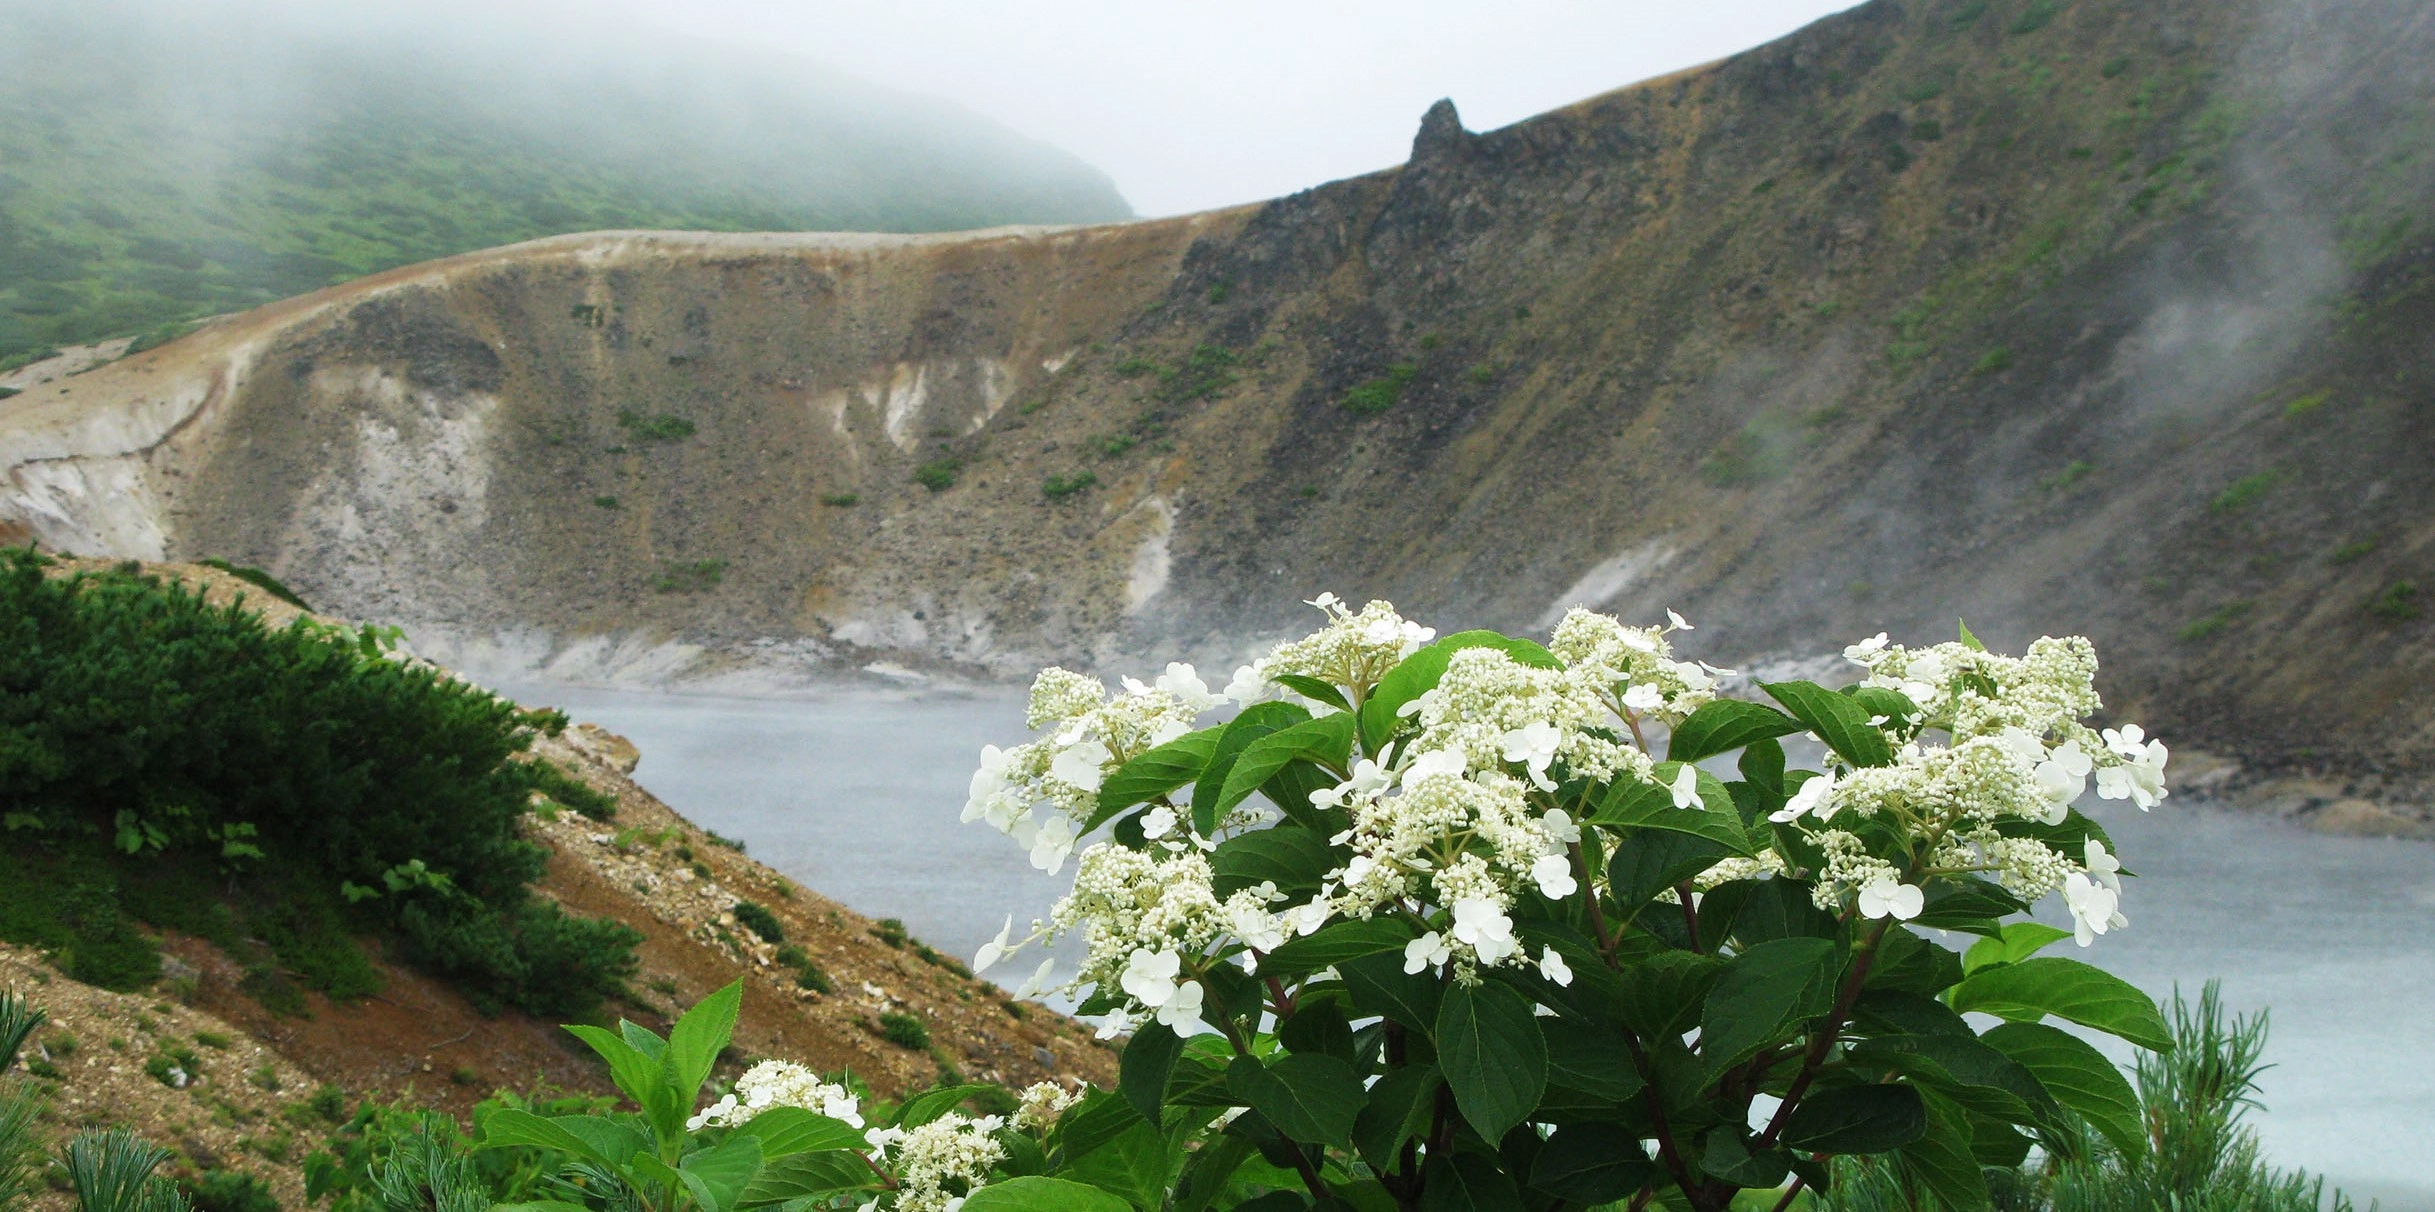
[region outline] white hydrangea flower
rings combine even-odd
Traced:
[[[2109,929],[2127,926],[2129,921],[2119,912],[2119,895],[2116,890],[2091,879],[2087,874],[2075,871],[2065,877],[2061,889],[2065,904],[2073,919],[2075,940],[2083,948],[2090,946],[2095,936],[2107,933]]]
[[[1559,899],[1571,895],[1578,887],[1569,854],[1548,854],[1533,862],[1531,876],[1541,894],[1550,899]]]
[[[735,1127],[749,1122],[759,1114],[774,1107],[795,1107],[837,1119],[859,1129],[863,1124],[858,1099],[844,1086],[823,1081],[817,1073],[797,1063],[767,1059],[754,1065],[738,1078],[734,1091],[688,1121],[688,1131],[709,1127]]]
[[[1862,916],[1870,919],[1891,918],[1906,921],[1917,916],[1925,906],[1923,890],[1914,885],[1899,882],[1890,875],[1880,875],[1859,889],[1857,904]]]
[[[1559,953],[1551,947],[1543,949],[1538,965],[1541,975],[1546,979],[1560,986],[1569,986],[1573,979],[1573,974],[1568,964]]]
[[[996,1116],[969,1117],[959,1112],[951,1112],[911,1129],[881,1129],[868,1134],[876,1156],[896,1175],[896,1212],[954,1212],[974,1192],[984,1187],[991,1169],[1005,1158],[1005,1147],[994,1135],[1004,1121]]]

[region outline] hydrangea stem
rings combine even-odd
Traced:
[[[1840,1030],[1864,986],[1881,940],[1894,923],[1892,918],[1879,919],[1856,950],[1852,967],[1825,1026],[1812,1039],[1803,1059],[1803,1064],[1755,1147],[1755,1152],[1772,1148],[1815,1077],[1826,1056],[1839,1036]]]

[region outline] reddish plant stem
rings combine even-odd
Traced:
[[[1879,943],[1893,923],[1892,918],[1879,921],[1862,943],[1825,1027],[1813,1037],[1804,1057],[1802,1067],[1787,1090],[1782,1102],[1755,1146],[1755,1152],[1773,1147],[1800,1100],[1814,1080],[1819,1068],[1838,1037],[1841,1029],[1860,993],[1876,956]]]
[[[1688,881],[1679,883],[1675,887],[1686,927],[1690,950],[1695,953],[1703,953],[1696,906],[1693,901],[1694,891]]]
[[[1693,1177],[1678,1150],[1667,1120],[1653,1067],[1645,1050],[1635,1035],[1627,1029],[1623,1034],[1633,1061],[1643,1080],[1644,1102],[1650,1113],[1654,1135],[1659,1147],[1660,1158],[1679,1187],[1688,1195],[1694,1188]]]
[[[1609,931],[1600,901],[1599,894],[1588,873],[1585,856],[1580,842],[1570,845],[1576,878],[1586,892],[1585,898],[1589,920],[1601,955],[1610,968],[1615,968],[1614,952],[1616,941]]]
[[[1806,1179],[1796,1176],[1793,1182],[1789,1185],[1781,1199],[1774,1206],[1771,1212],[1788,1212],[1805,1185]]]

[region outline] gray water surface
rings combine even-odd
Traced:
[[[2193,804],[2182,796],[2144,816],[2123,803],[2092,803],[2137,878],[2125,890],[2130,929],[2103,937],[2085,953],[2066,942],[2056,950],[2106,967],[2159,997],[2220,977],[2230,1008],[2273,1012],[2258,1128],[2269,1158],[2282,1167],[2303,1167],[2393,1210],[2435,1210],[2435,845],[2322,836]],[[980,746],[1025,741],[1018,693],[914,697],[862,692],[808,700],[747,700],[614,691],[516,688],[522,702],[553,704],[631,738],[644,753],[637,780],[698,824],[746,841],[753,856],[868,916],[902,918],[914,935],[967,958],[1012,914],[1021,928],[1065,890],[1072,868],[1053,878],[1032,869],[1016,845],[984,826],[957,823]],[[1015,985],[1030,965],[1013,961],[990,976]]]

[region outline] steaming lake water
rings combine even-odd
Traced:
[[[2125,891],[2132,927],[2079,954],[2160,996],[2219,978],[2233,1010],[2273,1010],[2258,1130],[2274,1163],[2325,1174],[2361,1198],[2380,1197],[2386,1210],[2435,1212],[2435,909],[2435,845],[2311,835],[2271,822],[2196,806],[2183,796],[2144,816],[2122,803],[2096,809],[2138,878]],[[820,892],[870,916],[901,918],[915,936],[968,957],[1012,914],[1019,925],[1043,913],[1067,882],[1032,870],[1018,847],[983,826],[957,823],[979,747],[1024,740],[1022,698],[1012,693],[917,697],[855,692],[808,700],[730,699],[618,691],[512,688],[524,703],[552,703],[631,738],[644,753],[637,780],[700,825],[747,841],[751,854]],[[1011,985],[1028,971],[1021,962],[990,974]]]

